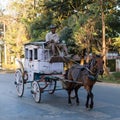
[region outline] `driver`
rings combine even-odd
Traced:
[[[55,25],[51,25],[50,28],[51,31],[48,33],[46,35],[45,40],[46,38],[47,47],[50,49],[52,49],[52,52],[53,56],[56,56],[56,53],[60,51],[57,51],[56,52],[56,48],[59,48],[57,50],[59,49],[63,49],[65,53],[66,56],[68,56],[68,53],[66,45],[59,42],[59,37],[57,33],[56,32],[56,26]]]

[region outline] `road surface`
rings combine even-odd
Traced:
[[[93,91],[94,95],[94,109],[93,109],[89,111],[85,109],[86,92],[82,87],[79,91],[80,104],[81,105],[77,106],[74,99],[72,100],[73,104],[72,106],[68,105],[67,102],[67,92],[64,90],[55,91],[55,93],[51,95],[46,92],[45,91],[42,95],[41,103],[35,103],[35,102],[30,92],[30,86],[28,83],[25,87],[25,89],[24,94],[22,98],[18,97],[14,83],[14,74],[12,73],[0,73],[0,120],[120,120],[120,85],[111,84],[99,83],[95,84]]]

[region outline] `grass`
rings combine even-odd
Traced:
[[[109,73],[111,74],[107,76],[105,75],[104,74],[103,78],[99,78],[104,82],[111,83],[115,83],[120,84],[120,72],[113,72],[115,73]]]
[[[16,66],[13,64],[6,64],[8,65],[2,64],[2,70],[1,68],[0,72],[12,73],[15,72]]]

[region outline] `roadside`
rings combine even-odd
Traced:
[[[0,73],[14,73],[16,71],[13,69],[6,69],[2,68],[1,70],[0,68]]]
[[[110,73],[110,75],[105,75],[101,78],[99,79],[102,81],[108,83],[120,84],[120,72],[112,72],[114,73]]]
[[[103,82],[96,82],[97,85],[108,86],[120,87],[120,84],[119,83],[115,83],[102,81]]]

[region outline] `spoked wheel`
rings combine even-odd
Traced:
[[[32,88],[31,92],[33,97],[35,101],[35,102],[39,103],[41,100],[41,91],[39,83],[36,81],[35,80],[32,84]]]
[[[15,83],[17,91],[18,96],[21,97],[23,96],[24,90],[24,82],[22,73],[20,69],[18,69],[15,73]]]
[[[49,83],[48,88],[48,92],[49,94],[53,94],[56,88],[56,82],[57,84],[56,80],[50,80]]]

